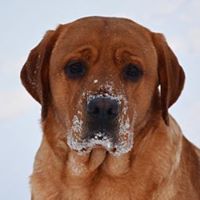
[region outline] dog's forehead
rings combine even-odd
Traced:
[[[70,25],[70,29],[73,30],[77,31],[77,27],[79,29],[79,33],[87,33],[91,31],[91,30],[95,32],[95,33],[104,34],[111,32],[123,34],[123,32],[125,33],[129,33],[130,30],[135,30],[135,32],[142,32],[147,31],[149,30],[131,20],[123,18],[102,17],[89,17],[87,18],[83,18],[73,22]]]
[[[147,43],[150,43],[151,41],[150,31],[142,26],[130,20],[122,18],[117,18],[95,17],[90,17],[88,18],[84,18],[76,21],[69,24],[66,24],[58,40],[57,44],[61,47],[67,47],[69,50],[70,46],[79,46],[87,44],[96,44],[97,47],[102,45],[105,41],[109,41],[109,43],[120,43],[124,42],[125,46],[130,44],[133,46],[139,46],[137,45],[143,46]]]
[[[112,66],[114,60],[118,62],[122,62],[126,56],[129,60],[131,54],[136,61],[144,66],[152,66],[152,69],[154,69],[156,65],[156,59],[157,57],[155,48],[152,39],[152,32],[140,25],[130,20],[122,18],[89,17],[78,20],[69,24],[63,25],[60,33],[53,50],[52,53],[50,62],[53,67],[50,69],[55,69],[59,66],[63,66],[71,59],[80,59],[81,56],[86,56],[82,53],[87,51],[88,56],[94,60],[98,61],[98,65],[95,66],[101,66],[101,68],[96,67],[95,69],[102,69],[102,66]],[[102,76],[106,75],[102,72]],[[86,60],[90,60],[87,57]],[[112,70],[112,67],[108,69]]]

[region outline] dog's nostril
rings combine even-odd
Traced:
[[[98,115],[100,111],[98,107],[94,107],[93,114]]]
[[[109,110],[107,112],[108,116],[112,117],[113,115],[113,117],[117,115],[117,113],[113,108],[109,108]]]
[[[93,116],[98,115],[99,115],[100,111],[100,110],[97,106],[91,105],[89,104],[87,108],[87,113],[90,115],[95,115]]]
[[[113,116],[113,117],[117,116],[119,111],[118,104],[117,102],[114,102],[110,108],[108,108],[107,113],[109,116]]]
[[[110,98],[103,97],[99,97],[90,101],[88,105],[87,106],[87,113],[92,117],[100,118],[103,119],[107,119],[107,118],[111,119],[115,118],[118,114],[119,110],[119,108],[117,100],[110,99]]]
[[[107,112],[109,116],[110,114],[110,116],[113,115],[113,109],[111,108],[109,108]]]

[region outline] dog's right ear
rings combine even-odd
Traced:
[[[50,93],[49,86],[49,62],[51,54],[52,51],[59,34],[62,26],[60,26],[55,30],[57,31],[48,31],[45,35],[41,42],[33,49],[31,51],[26,62],[23,67],[22,71],[21,72],[21,79],[23,84],[26,89],[36,101],[38,101],[42,106],[42,116],[45,117],[47,113],[47,109],[49,98]]]

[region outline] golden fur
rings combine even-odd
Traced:
[[[31,177],[32,200],[98,200],[102,199],[109,200],[126,200],[130,199],[139,200],[200,200],[200,151],[185,138],[176,122],[168,113],[168,108],[178,99],[184,84],[184,73],[176,57],[166,42],[162,34],[152,32],[130,20],[117,18],[89,17],[65,25],[61,25],[54,31],[48,31],[42,41],[31,52],[21,72],[21,79],[28,92],[42,105],[42,117],[43,137],[41,145],[36,155],[33,173]],[[112,81],[113,91],[123,91],[128,101],[128,114],[130,121],[134,126],[134,143],[132,149],[127,153],[115,157],[103,148],[94,148],[89,154],[80,154],[68,147],[66,134],[72,125],[72,118],[78,110],[84,111],[84,105],[79,105],[80,99],[85,100],[83,93],[87,91],[98,91],[99,86]],[[90,67],[87,73],[83,78],[76,80],[68,79],[63,71],[64,65],[72,58],[85,59]],[[124,65],[129,62],[135,62],[143,67],[144,74],[140,81],[135,83],[125,80],[120,75]],[[134,118],[132,113],[136,113],[136,117]],[[98,80],[95,85],[93,80]]]

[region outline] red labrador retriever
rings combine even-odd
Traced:
[[[152,32],[146,28],[128,19],[97,17],[87,17],[65,25],[60,25],[55,31],[48,31],[43,39],[31,52],[21,72],[21,78],[25,87],[35,100],[42,105],[42,117],[43,139],[35,159],[34,169],[31,178],[32,200],[112,200],[200,200],[200,151],[184,137],[178,125],[168,112],[169,107],[176,102],[183,88],[184,82],[184,72],[162,34]]]

